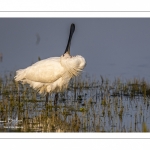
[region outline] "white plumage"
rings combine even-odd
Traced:
[[[26,83],[28,84],[34,89],[38,91],[42,94],[56,92],[56,93],[64,91],[66,89],[71,78],[78,75],[83,69],[85,67],[86,63],[85,59],[81,56],[79,55],[75,56],[71,56],[70,54],[70,50],[71,40],[73,33],[75,29],[75,25],[73,24],[72,24],[70,29],[70,33],[68,43],[64,54],[60,57],[53,57],[39,61],[32,65],[24,69],[21,69],[17,71],[16,72],[15,80],[17,81],[21,81],[24,85]]]
[[[73,76],[77,76],[83,69],[85,66],[85,59],[81,56],[79,55],[74,57],[68,56],[70,55],[66,53],[60,57],[53,57],[43,60],[40,61],[30,66],[25,69],[21,69],[16,72],[15,80],[18,81],[22,81],[23,84],[27,83],[30,84],[31,87],[37,90],[41,93],[46,93],[46,92],[50,93],[55,92],[60,92],[66,89],[70,80]]]

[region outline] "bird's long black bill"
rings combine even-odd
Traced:
[[[66,49],[64,53],[65,55],[65,53],[69,53],[70,55],[70,49],[71,41],[73,34],[75,30],[75,24],[71,24],[69,37]]]

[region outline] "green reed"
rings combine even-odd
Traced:
[[[0,132],[7,132],[11,131],[18,132],[146,132],[150,131],[148,125],[150,121],[149,113],[150,111],[149,107],[150,99],[150,84],[143,79],[138,79],[128,80],[125,82],[121,81],[121,79],[117,78],[113,81],[108,80],[108,79],[101,76],[99,79],[92,78],[88,75],[76,77],[71,80],[67,90],[63,93],[59,93],[59,97],[57,106],[53,105],[54,101],[54,94],[50,94],[48,104],[45,104],[45,95],[40,95],[28,85],[22,85],[21,83],[15,82],[13,73],[0,78]]]

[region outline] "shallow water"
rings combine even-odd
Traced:
[[[59,97],[58,102],[56,106],[54,106],[54,94],[50,95],[48,104],[45,104],[45,97],[40,95],[33,90],[27,85],[18,84],[12,80],[12,78],[3,79],[0,85],[0,132],[142,132],[149,131],[150,125],[150,107],[149,109],[150,98],[149,85],[142,80],[140,81],[136,80],[123,83],[118,79],[113,82],[101,78],[101,80],[92,80],[88,77],[83,78],[79,77],[72,80],[67,90],[63,93],[59,93]]]

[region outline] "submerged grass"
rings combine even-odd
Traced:
[[[104,79],[101,75],[99,80],[93,79],[87,75],[84,77],[80,76],[72,79],[66,91],[59,94],[59,97],[57,106],[53,105],[54,96],[53,94],[49,96],[49,101],[47,105],[45,105],[45,97],[39,94],[27,85],[23,85],[14,81],[14,75],[10,74],[0,78],[0,132],[149,132],[150,124],[150,111],[149,107],[150,101],[150,85],[143,79],[135,79],[124,82],[118,78],[111,82],[108,79]]]

